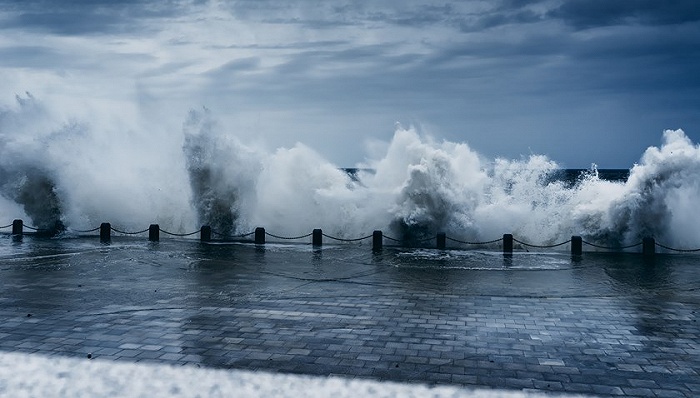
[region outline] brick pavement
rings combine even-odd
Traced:
[[[263,250],[244,245],[202,248],[194,243],[190,249],[174,249],[175,243],[130,246],[87,244],[78,247],[56,248],[47,243],[28,255],[5,255],[0,271],[0,350],[6,351],[136,362],[147,362],[318,375],[334,375],[396,381],[589,394],[605,396],[672,397],[700,397],[700,328],[697,323],[699,260],[691,256],[660,260],[653,264],[640,264],[640,258],[631,256],[612,261],[595,255],[577,262],[566,260],[551,269],[517,269],[520,258],[511,259],[514,269],[465,269],[451,267],[470,258],[459,258],[428,267],[412,264],[392,249],[374,256],[361,249],[330,248],[319,251],[273,247]]]

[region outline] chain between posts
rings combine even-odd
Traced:
[[[265,232],[265,234],[272,237],[277,239],[290,240],[300,239],[309,237],[313,235],[313,233],[310,233],[305,235],[293,237],[284,237]]]
[[[135,235],[147,232],[150,230],[148,229],[147,229],[140,231],[134,232],[130,232],[122,231],[112,227],[110,227],[111,230],[118,233],[128,235]]]
[[[383,238],[386,239],[390,240],[391,241],[397,242],[401,242],[401,240],[397,239],[384,235]]]
[[[537,248],[552,248],[560,246],[567,244],[571,242],[571,239],[561,243],[550,245],[536,245],[523,242],[514,238],[513,237],[513,241],[523,245],[525,246]]]
[[[48,231],[48,229],[44,229],[36,227],[34,227],[27,225],[23,225],[24,228],[27,228],[36,231]]]
[[[584,241],[581,242],[590,246],[602,249],[611,250],[622,250],[632,248],[639,246],[643,244],[643,242],[639,242],[639,243],[626,246],[618,247],[613,247],[598,245],[590,242]]]
[[[597,248],[607,250],[621,250],[633,248],[645,244],[645,242],[641,242],[625,246],[606,246],[582,240],[581,243]],[[475,242],[466,241],[446,236],[443,233],[444,239],[457,243],[469,245],[485,245],[497,243],[503,241],[503,237],[489,241]],[[513,238],[513,241],[528,247],[541,248],[555,248],[572,242],[572,239],[559,243],[548,245],[537,245],[529,243]],[[342,238],[321,233],[322,236],[334,240],[344,242],[356,242],[368,239],[373,238],[373,234],[356,238]],[[689,253],[700,252],[700,248],[696,249],[680,249],[667,246],[654,241],[654,245],[667,250],[684,253]],[[265,235],[278,239],[287,240],[294,240],[307,238],[313,235],[314,232],[298,236],[288,237],[265,232]],[[171,236],[184,237],[194,235],[201,232],[199,230],[188,233],[174,233],[158,228],[160,232]],[[136,235],[145,233],[150,231],[150,228],[134,232],[124,231],[111,227],[109,228],[116,233],[127,235]],[[212,231],[216,236],[231,238],[243,238],[254,235],[255,231],[238,235],[227,235]],[[98,231],[101,227],[85,230],[73,230],[74,232],[83,233],[88,233]],[[36,231],[48,231],[50,230],[26,225],[22,227]],[[401,244],[402,240],[383,235],[382,238]],[[436,238],[431,237],[414,241],[414,243],[426,243]],[[0,226],[0,229],[5,229],[13,226],[14,224]]]
[[[85,233],[94,232],[100,230],[100,229],[99,225],[98,227],[92,229],[86,230],[73,230],[74,232],[81,233]]]
[[[503,240],[503,238],[500,238],[489,241],[481,242],[472,242],[464,241],[456,239],[446,236],[446,239],[454,242],[462,244],[475,245],[484,245],[491,244],[499,242]]]
[[[184,237],[194,235],[201,232],[199,230],[189,233],[175,233],[169,232],[165,230],[159,228],[159,231],[162,232],[167,235],[179,237]]]
[[[354,242],[363,240],[368,239],[373,237],[373,235],[370,235],[358,238],[350,239],[340,238],[331,236],[324,233],[322,233],[322,236],[335,240],[345,242]]]
[[[700,252],[700,248],[696,249],[682,249],[672,248],[659,243],[654,243],[658,246],[662,248],[667,250],[685,253],[696,252]]]
[[[217,231],[212,231],[212,234],[216,235],[221,237],[234,239],[235,238],[242,238],[253,235],[255,232],[255,231],[248,233],[241,234],[237,235],[229,235],[216,232]]]

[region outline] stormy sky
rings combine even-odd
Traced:
[[[515,158],[542,153],[566,167],[632,167],[647,146],[660,144],[662,130],[682,128],[695,143],[700,139],[700,8],[695,0],[531,0],[445,1],[411,0],[358,1],[266,0],[214,1],[0,0],[0,107],[12,108],[16,96],[29,92],[64,120],[85,120],[98,126],[111,120],[138,119],[146,135],[148,128],[168,129],[179,135],[189,109],[207,107],[225,132],[272,149],[302,141],[339,166],[349,167],[363,161],[371,150],[392,137],[396,124],[414,127],[441,140],[464,142],[487,157]]]

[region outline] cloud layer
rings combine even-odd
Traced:
[[[700,97],[700,12],[692,0],[616,2],[599,0],[465,1],[403,1],[363,2],[344,0],[330,2],[253,0],[235,1],[14,1],[0,0],[0,77],[5,83],[0,90],[0,103],[11,104],[15,94],[30,91],[65,117],[94,119],[96,114],[145,119],[147,124],[165,129],[179,129],[191,107],[208,106],[231,134],[275,148],[303,141],[342,167],[363,161],[366,141],[390,138],[395,121],[416,125],[441,138],[466,142],[489,157],[543,153],[569,167],[586,167],[593,161],[604,167],[630,167],[648,145],[657,145],[664,128],[682,128],[697,143]]]

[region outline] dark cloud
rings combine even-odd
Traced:
[[[4,28],[17,28],[42,31],[60,35],[107,34],[120,33],[124,34],[148,32],[154,28],[145,21],[155,18],[160,18],[179,14],[184,10],[185,4],[171,0],[165,0],[161,2],[129,0],[119,1],[97,0],[68,0],[59,2],[47,0],[38,0],[16,1],[0,0],[0,11],[4,11],[5,17]]]
[[[592,100],[595,95],[614,95],[636,93],[644,98],[676,88],[689,92],[700,89],[694,70],[700,65],[700,35],[691,26],[678,30],[660,30],[619,29],[596,35],[577,35],[546,24],[542,7],[537,13],[532,6],[543,6],[541,2],[504,2],[474,17],[468,28],[510,25],[514,32],[520,30],[521,34],[487,34],[474,31],[461,36],[456,34],[448,43],[437,42],[428,47],[428,52],[394,52],[400,43],[387,40],[381,44],[357,46],[346,45],[312,50],[297,45],[294,49],[301,51],[289,53],[285,63],[256,77],[258,87],[269,85],[277,92],[287,90],[286,94],[276,96],[282,100],[288,98],[290,104],[316,106],[360,98],[364,104],[372,103],[376,105],[384,101],[385,93],[392,93],[392,100],[408,105],[432,101],[431,97],[450,97],[482,92],[482,101],[499,102],[491,97],[499,95],[555,96],[559,93],[583,101]],[[446,22],[449,27],[457,19],[467,18],[452,5],[410,7],[394,14],[390,10],[372,15],[373,20],[393,24],[419,27],[426,24]],[[370,17],[366,9],[355,6],[350,11]],[[542,24],[530,29],[519,29],[521,23]],[[414,17],[420,9],[426,12],[422,18]],[[333,69],[332,75],[315,72]],[[697,99],[686,106],[697,106]],[[266,7],[273,7],[273,3],[264,2]],[[304,102],[294,98],[304,95]],[[334,11],[348,11],[346,7]]]
[[[450,1],[433,4],[423,2],[397,1],[386,1],[379,3],[362,3],[353,1],[321,3],[305,1],[292,1],[284,2],[264,0],[244,0],[234,2],[228,6],[233,15],[243,20],[277,24],[289,24],[302,25],[310,29],[328,29],[346,26],[360,26],[374,28],[385,25],[419,28],[434,26],[447,26],[467,32],[479,30],[507,24],[536,22],[542,20],[543,16],[529,8],[540,1],[515,1],[491,2],[486,9],[484,4]],[[478,7],[479,11],[472,11],[473,7]]]
[[[88,10],[72,10],[70,11],[46,12],[25,12],[16,17],[12,23],[8,26],[44,30],[53,33],[63,35],[77,35],[89,33],[104,33],[118,31],[128,31],[122,20],[116,18],[109,14],[98,13]]]
[[[439,5],[419,5],[415,7],[409,7],[371,12],[367,12],[367,19],[371,21],[398,25],[402,26],[419,27],[429,26],[437,24],[453,24],[455,16],[458,14],[453,5],[448,3]]]
[[[192,1],[61,1],[36,0],[11,2],[0,0],[0,29],[14,28],[37,40],[54,35],[98,36],[90,44],[105,51],[80,58],[69,40],[60,40],[25,44],[17,40],[0,49],[0,67],[45,69],[92,68],[100,80],[102,71],[139,77],[140,88],[156,101],[171,96],[192,102],[211,101],[232,112],[275,112],[300,119],[288,121],[300,129],[327,131],[335,118],[366,126],[369,114],[385,125],[372,125],[380,131],[391,130],[395,120],[433,123],[453,135],[448,138],[475,142],[477,147],[510,157],[502,142],[512,142],[512,151],[556,153],[566,139],[583,137],[590,131],[588,151],[613,151],[614,145],[597,148],[595,140],[612,140],[606,129],[645,130],[655,144],[662,128],[687,126],[699,120],[700,86],[700,8],[692,1],[529,0],[461,1],[388,0],[383,2],[289,0],[244,0],[202,4]],[[146,45],[119,39],[123,36],[147,38]],[[488,137],[479,136],[480,130],[488,131]]]
[[[679,24],[700,21],[700,9],[696,0],[668,0],[664,1],[650,0],[620,1],[598,0],[569,0],[549,12],[548,17],[559,18],[571,25],[580,29],[616,25],[638,24],[649,25],[660,25]]]
[[[506,25],[515,25],[535,23],[545,21],[546,17],[544,13],[531,8],[537,1],[530,2],[526,1],[505,1],[501,3],[497,2],[492,2],[492,8],[487,9],[477,13],[469,14],[457,14],[452,18],[457,21],[457,25],[461,32],[467,33],[480,31]]]

